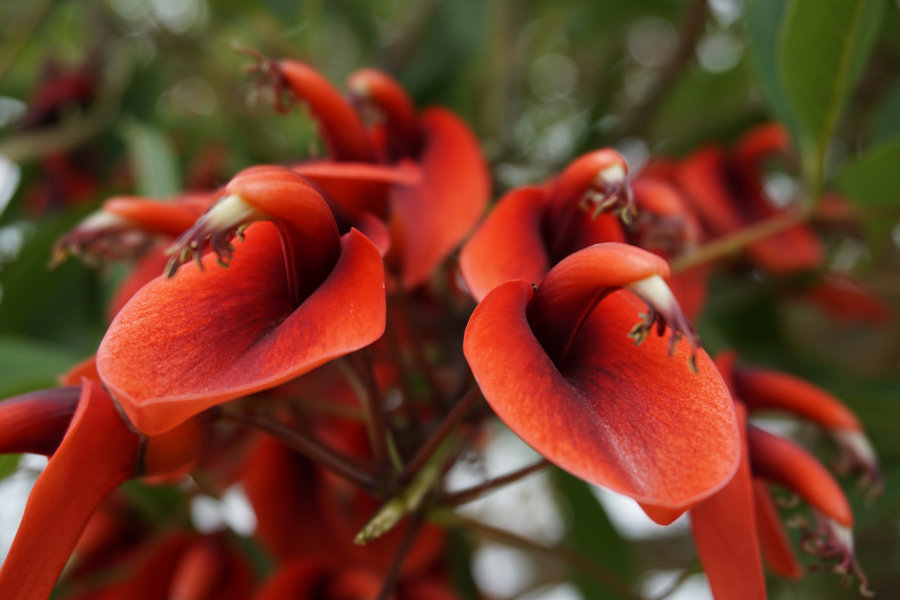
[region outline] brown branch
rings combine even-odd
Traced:
[[[482,397],[480,389],[476,386],[469,390],[449,412],[420,448],[416,454],[406,467],[401,476],[401,480],[408,481],[420,470],[468,412]]]
[[[424,512],[420,509],[413,513],[402,541],[393,559],[385,578],[379,595],[377,600],[388,600],[393,592],[399,578],[404,560],[412,546],[416,536],[424,520]]]
[[[388,452],[387,448],[386,423],[383,411],[383,405],[374,367],[374,361],[370,350],[366,348],[352,355],[361,372],[365,389],[363,396],[363,405],[366,415],[367,426],[374,459],[380,470],[388,465]]]
[[[603,586],[630,600],[641,600],[641,596],[632,591],[628,583],[605,566],[563,548],[547,546],[516,534],[460,515],[450,510],[433,510],[429,515],[434,522],[445,527],[463,529],[482,539],[527,551],[535,551],[557,559],[581,571]]]
[[[798,211],[775,216],[714,240],[693,250],[674,257],[670,262],[672,273],[678,273],[707,262],[733,254],[747,246],[797,225],[801,224],[806,221],[806,213]]]
[[[505,475],[488,480],[481,484],[455,492],[445,494],[440,503],[456,506],[472,501],[482,496],[487,493],[499,488],[518,481],[532,474],[551,466],[550,462],[543,458],[533,463]]]
[[[289,428],[277,421],[257,417],[246,413],[227,410],[222,410],[222,419],[259,430],[273,437],[302,454],[325,469],[329,470],[366,490],[372,490],[375,484],[375,480],[372,474],[361,465],[356,463],[348,457],[342,456],[312,437],[306,435]]]
[[[660,69],[657,81],[650,97],[635,106],[630,113],[622,129],[621,137],[642,136],[660,104],[677,81],[682,72],[689,62],[694,52],[696,46],[703,32],[708,8],[708,0],[691,0],[679,29],[679,43],[671,60]]]

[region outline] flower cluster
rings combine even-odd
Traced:
[[[55,244],[54,259],[76,255],[92,266],[118,260],[137,263],[111,301],[109,327],[95,354],[63,377],[63,386],[0,402],[0,451],[43,453],[51,459],[36,483],[0,578],[2,598],[46,600],[60,579],[65,597],[214,599],[353,598],[455,599],[443,561],[447,537],[435,516],[517,477],[450,494],[442,477],[461,456],[478,450],[486,422],[496,416],[547,460],[520,475],[550,464],[636,500],[651,518],[665,525],[690,510],[696,547],[717,598],[765,598],[762,556],[779,576],[798,577],[801,573],[768,485],[786,487],[812,508],[816,524],[804,529],[803,548],[819,555],[835,572],[867,582],[853,551],[853,515],[838,483],[806,450],[747,421],[758,410],[785,410],[820,426],[838,443],[840,471],[862,473],[862,484],[877,494],[881,484],[878,462],[857,418],[830,394],[788,374],[735,364],[732,354],[710,359],[690,319],[702,309],[711,266],[702,257],[702,245],[784,213],[767,202],[762,184],[764,159],[790,152],[783,129],[772,124],[749,132],[731,152],[707,147],[676,163],[657,160],[631,179],[625,159],[612,148],[593,151],[573,161],[544,183],[512,189],[484,217],[492,191],[489,171],[474,134],[459,117],[440,107],[418,112],[403,86],[383,72],[366,68],[349,77],[346,97],[309,65],[254,55],[258,83],[281,111],[302,103],[318,125],[328,157],[293,164],[252,166],[213,191],[193,190],[165,202],[136,197],[113,197]],[[278,567],[263,582],[233,535],[197,533],[183,517],[155,523],[140,519],[118,486],[137,477],[150,485],[189,481],[214,495],[240,483],[258,515],[255,539]],[[729,254],[775,277],[815,268],[822,262],[822,246],[807,225],[794,224]],[[846,316],[869,297],[830,282],[805,293]]]

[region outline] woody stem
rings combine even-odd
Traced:
[[[384,580],[383,585],[377,600],[388,600],[395,588],[400,576],[402,566],[405,558],[412,546],[416,535],[424,521],[424,514],[421,508],[414,512],[412,516],[402,541],[394,557]]]
[[[669,262],[673,273],[682,272],[698,265],[732,254],[754,243],[804,222],[808,216],[803,212],[793,212],[773,217],[714,240],[709,243],[675,257]]]
[[[551,466],[550,462],[543,458],[535,462],[505,475],[490,479],[481,484],[465,489],[456,492],[445,494],[442,499],[442,503],[452,506],[457,506],[474,500],[490,492],[502,487],[520,480],[532,474]]]
[[[463,396],[438,425],[408,464],[401,475],[401,481],[409,481],[418,472],[455,428],[468,412],[482,397],[480,389],[475,385]]]
[[[366,391],[363,395],[363,404],[366,415],[369,437],[375,461],[380,470],[388,464],[388,452],[387,447],[386,424],[383,413],[381,396],[377,381],[372,354],[369,348],[365,348],[354,355],[355,361],[361,372]]]
[[[366,490],[372,490],[375,486],[375,480],[372,474],[362,466],[337,453],[312,437],[289,428],[277,421],[263,418],[238,411],[222,410],[222,419],[259,430],[275,438],[308,458],[322,467]]]

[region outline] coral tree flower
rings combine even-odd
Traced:
[[[758,372],[734,365],[734,354],[727,353],[717,358],[716,363],[735,395],[742,432],[742,462],[734,478],[721,490],[691,511],[691,521],[696,546],[716,598],[766,598],[765,583],[762,572],[761,554],[775,574],[790,578],[802,577],[802,570],[793,553],[768,485],[776,484],[794,492],[812,508],[817,527],[806,527],[801,547],[826,561],[837,560],[829,569],[848,578],[855,574],[861,581],[860,592],[868,596],[866,579],[855,558],[852,533],[853,517],[849,504],[838,483],[816,459],[796,444],[768,433],[746,422],[747,409],[741,399],[751,397],[751,410],[777,408],[822,423],[859,424],[851,412],[838,401],[811,385],[789,376],[769,371]]]
[[[84,379],[81,387],[72,386],[34,393],[0,402],[0,452],[38,452],[51,455],[48,465],[38,478],[30,495],[21,524],[0,573],[0,596],[20,600],[46,600],[94,511],[103,499],[121,483],[138,476],[169,473],[188,464],[200,448],[209,421],[206,415],[199,416],[160,436],[148,437],[138,434],[130,423],[125,420],[109,394],[98,382]]]
[[[618,243],[597,244],[567,257],[551,270],[536,289],[527,281],[513,280],[496,287],[474,311],[466,331],[463,350],[484,396],[500,418],[528,444],[558,466],[587,481],[620,492],[641,502],[650,516],[665,523],[722,487],[733,475],[740,457],[738,429],[729,392],[665,283],[668,267],[664,260],[644,250]],[[637,326],[639,301],[619,288],[625,288],[646,302],[649,312]],[[699,374],[691,371],[688,362],[694,357]],[[675,344],[684,335],[689,347]],[[647,335],[655,326],[661,337]],[[627,338],[645,342],[639,348]],[[667,327],[670,331],[667,341],[661,336]]]
[[[638,215],[636,220],[628,228],[629,242],[667,259],[694,250],[701,240],[702,227],[678,188],[664,179],[649,174],[640,176],[633,184],[633,193]],[[709,265],[701,265],[676,274],[669,279],[668,284],[686,315],[693,320],[700,312],[706,299]]]
[[[627,167],[624,159],[613,150],[605,149],[587,154],[572,162],[559,177],[540,187],[528,186],[514,189],[505,195],[463,248],[460,255],[460,270],[473,297],[480,302],[496,285],[518,278],[538,284],[551,268],[567,256],[590,245],[603,242],[625,242],[624,234],[615,217],[603,212],[616,212],[629,220],[635,211],[627,178]]]
[[[763,163],[770,157],[787,154],[789,150],[789,136],[782,126],[770,123],[748,132],[730,155],[716,145],[701,148],[679,164],[675,170],[675,178],[688,197],[706,227],[716,236],[730,234],[756,222],[783,213],[784,209],[776,208],[763,190]],[[798,225],[749,245],[746,250],[749,260],[766,271],[776,275],[784,275],[818,267],[824,259],[823,247],[811,229],[802,225]]]
[[[226,196],[208,211],[173,247],[174,260],[168,278],[160,277],[142,288],[115,318],[101,344],[97,356],[97,371],[137,429],[147,434],[163,433],[211,406],[279,385],[332,359],[368,345],[383,334],[385,323],[384,271],[379,252],[367,238],[354,229],[341,238],[332,213],[320,195],[304,179],[281,168],[259,168],[244,172],[225,187]],[[180,262],[193,257],[199,268],[177,266]],[[246,239],[235,248],[232,244],[233,235]],[[213,251],[200,258],[207,242]]]
[[[431,273],[472,230],[484,211],[490,196],[490,176],[476,137],[461,119],[446,109],[432,107],[417,115],[410,99],[401,85],[385,73],[372,69],[363,69],[351,75],[347,85],[354,100],[379,114],[383,119],[381,153],[390,161],[413,159],[422,169],[423,179],[417,186],[395,186],[391,192],[391,217],[390,226],[400,266],[401,282],[405,288],[410,289],[424,282]]]

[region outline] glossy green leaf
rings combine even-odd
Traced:
[[[782,86],[778,71],[779,29],[789,0],[748,0],[745,10],[747,34],[749,39],[748,52],[748,60],[757,82],[770,107],[773,116],[787,125],[796,136],[797,124]]]
[[[613,527],[602,506],[591,491],[589,484],[557,468],[552,468],[552,476],[561,496],[568,504],[570,520],[567,536],[567,542],[574,551],[606,567],[625,581],[631,582],[634,574],[634,566],[629,546]],[[600,585],[597,581],[577,572],[574,579],[586,600],[617,600],[623,597],[614,591]]]
[[[166,198],[177,194],[181,188],[179,173],[175,149],[163,130],[158,127],[141,123],[133,119],[125,119],[119,130],[127,146],[129,160],[136,176],[136,193],[141,196],[156,198]]]
[[[861,159],[845,168],[840,177],[839,182],[844,192],[859,206],[900,206],[900,136],[895,138],[872,149]]]
[[[79,359],[74,354],[53,344],[23,337],[11,336],[0,336],[0,398],[5,398],[38,389],[58,386],[57,376],[69,369]]]
[[[856,81],[869,54],[880,24],[879,19],[884,7],[884,0],[792,0],[786,9],[780,30],[779,49],[779,70],[780,82],[800,128],[801,149],[811,182],[815,187],[820,185],[827,145],[839,121],[846,100]]]

